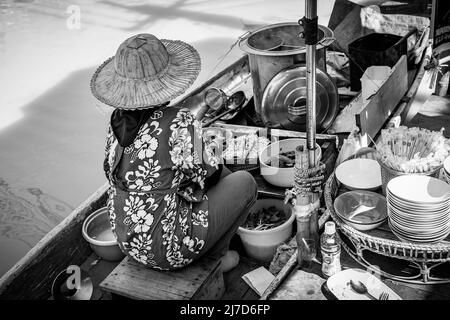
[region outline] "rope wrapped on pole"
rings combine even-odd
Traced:
[[[293,190],[287,192],[287,199],[290,199],[293,206],[293,212],[297,218],[297,241],[304,239],[313,239],[317,247],[319,241],[318,218],[318,211],[320,204],[319,194],[316,190],[321,187],[322,181],[319,176],[323,175],[324,168],[316,158],[316,49],[318,38],[317,0],[305,0],[305,17],[300,20],[299,24],[303,26],[304,31],[299,36],[305,38],[306,52],[306,85],[307,89],[306,96],[306,121],[307,153],[302,149],[296,150],[295,186]],[[302,266],[302,254],[298,254],[298,263]]]

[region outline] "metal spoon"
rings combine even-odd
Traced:
[[[373,300],[378,300],[378,299],[369,293],[367,287],[360,281],[359,280],[357,281],[350,280],[350,285],[352,289],[356,292],[360,294],[363,294],[367,296]]]

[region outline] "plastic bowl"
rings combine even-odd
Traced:
[[[283,210],[286,212],[290,213],[290,217],[282,224],[274,228],[266,230],[249,230],[239,226],[238,233],[244,246],[244,248],[248,256],[259,261],[270,262],[275,254],[277,247],[282,243],[291,238],[293,231],[293,223],[295,219],[295,215],[292,212],[290,206],[285,204],[281,199],[258,199],[250,210],[250,213],[272,206],[274,206],[279,210]]]
[[[337,197],[334,203],[334,208],[337,215],[346,223],[356,229],[362,231],[368,231],[376,228],[385,222],[388,216],[387,211],[387,203],[385,197],[377,193],[369,191],[359,190],[361,191],[353,191],[347,192]],[[351,215],[357,211],[359,206],[360,213],[352,218]]]
[[[108,211],[107,207],[103,207],[87,217],[83,223],[82,229],[82,233],[85,240],[88,241],[92,249],[97,255],[105,260],[112,261],[118,261],[123,259],[125,255],[124,254],[119,247],[110,226]]]
[[[267,164],[272,156],[277,156],[278,154],[295,150],[297,146],[302,145],[306,148],[306,140],[294,138],[292,139],[287,139],[278,141],[270,144],[262,150],[259,156],[260,170],[261,174],[266,181],[271,184],[276,186],[288,188],[293,187],[294,183],[294,168],[278,168]],[[322,156],[322,152],[320,147],[316,142],[316,161],[320,160]]]

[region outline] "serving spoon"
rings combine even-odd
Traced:
[[[363,294],[367,296],[373,300],[378,300],[378,299],[369,293],[367,288],[360,280],[354,281],[351,279],[350,281],[350,285],[352,289],[356,292],[360,294]]]

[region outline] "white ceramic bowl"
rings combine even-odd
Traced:
[[[375,190],[382,186],[381,171],[380,166],[377,161],[370,159],[359,158],[346,161],[340,164],[336,169],[335,173],[338,180],[350,190]]]
[[[279,199],[268,198],[266,199],[258,199],[250,210],[251,213],[268,207],[274,206],[279,210],[284,210],[285,212],[289,212],[290,216],[284,223],[274,228],[266,230],[250,230],[239,226],[238,233],[244,246],[244,248],[248,256],[260,261],[270,262],[272,260],[278,246],[290,238],[293,232],[293,223],[295,219],[295,215],[291,212],[291,207]]]
[[[297,146],[302,145],[306,148],[306,139],[301,139],[293,138],[278,141],[270,144],[260,152],[259,159],[261,176],[269,183],[276,186],[288,188],[293,187],[294,183],[294,168],[278,168],[267,164],[272,156],[277,156],[278,154],[295,150]],[[322,156],[322,152],[320,147],[316,142],[316,161],[320,160]]]
[[[449,156],[444,160],[443,164],[444,170],[449,176],[450,174],[450,156]]]
[[[108,212],[107,207],[103,207],[94,212],[84,220],[82,228],[82,233],[85,240],[89,242],[92,249],[99,257],[109,261],[118,261],[124,258],[124,254],[119,247],[110,227]]]

